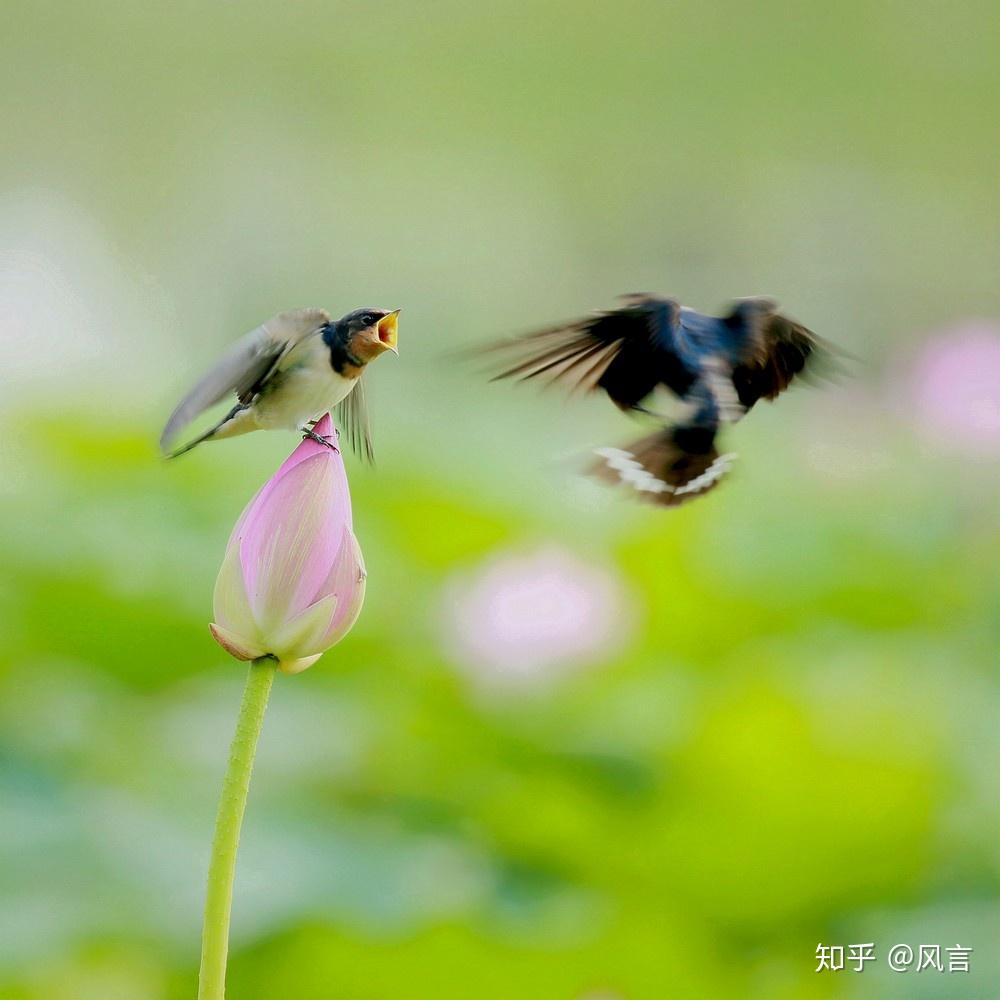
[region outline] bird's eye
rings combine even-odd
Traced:
[[[367,313],[362,316],[362,321],[366,326],[370,326],[376,322],[378,318],[375,314],[371,313]]]

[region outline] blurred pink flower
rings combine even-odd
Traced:
[[[476,679],[490,684],[511,685],[538,682],[562,673],[584,660],[592,659],[622,640],[628,629],[629,616],[623,588],[617,576],[581,561],[568,551],[552,546],[525,554],[508,553],[496,557],[477,570],[456,577],[447,590],[446,618],[449,644],[457,661],[470,669]]]
[[[247,506],[233,530],[216,583],[214,598],[215,622],[209,627],[219,644],[238,659],[249,660],[272,654],[284,672],[295,673],[305,669],[349,631],[359,615],[364,596],[366,575],[360,548],[352,530],[352,513],[347,478],[341,453],[310,439],[305,439]],[[328,438],[335,433],[328,413],[315,427],[316,434]]]
[[[1000,455],[1000,325],[986,321],[965,324],[930,341],[918,359],[913,373],[912,394],[920,426],[926,438],[934,444],[970,455]]]

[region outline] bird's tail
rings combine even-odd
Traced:
[[[166,453],[164,458],[173,459],[190,451],[200,444],[212,438],[227,437],[242,431],[238,428],[239,422],[234,419],[248,408],[242,405],[236,405],[217,423],[197,437],[178,448]]]
[[[668,427],[621,448],[602,448],[595,450],[600,459],[591,468],[591,473],[606,482],[628,487],[636,497],[663,506],[675,506],[706,493],[717,485],[735,459],[735,454],[719,454],[714,444],[715,428],[677,426]]]

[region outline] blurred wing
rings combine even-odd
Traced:
[[[742,299],[724,321],[741,335],[740,361],[733,366],[733,382],[742,404],[748,408],[761,398],[774,399],[790,385],[794,378],[811,370],[819,358],[827,353],[823,342],[805,327],[777,311],[776,304],[771,299]]]
[[[635,295],[629,298],[625,306],[499,344],[487,350],[509,354],[508,366],[493,379],[514,378],[524,381],[544,376],[548,384],[562,383],[574,390],[589,392],[604,387],[613,398],[618,398],[612,387],[620,381],[625,369],[631,374],[642,372],[642,381],[651,383],[641,395],[647,395],[658,380],[654,371],[658,354],[669,351],[666,341],[659,334],[654,301]],[[658,304],[673,315],[677,304],[661,299]]]
[[[237,341],[179,403],[169,418],[160,438],[160,449],[167,451],[180,430],[205,410],[224,399],[230,392],[234,392],[241,403],[249,403],[285,354],[309,335],[318,331],[329,319],[329,315],[321,309],[302,309],[280,314]]]
[[[496,345],[488,350],[507,354],[507,367],[494,376],[494,380],[514,377],[524,382],[544,375],[547,383],[561,382],[572,388],[590,392],[596,388],[601,376],[619,352],[624,340],[635,333],[634,325],[615,313],[603,313],[564,325],[550,328]]]
[[[357,379],[353,388],[348,394],[335,408],[337,423],[347,440],[353,452],[367,462],[374,464],[373,441],[366,392],[364,375]]]

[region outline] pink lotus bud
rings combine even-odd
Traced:
[[[240,660],[252,660],[271,654],[285,673],[297,673],[307,668],[349,631],[360,613],[365,591],[366,574],[360,548],[352,530],[352,515],[348,483],[341,453],[310,439],[305,439],[247,506],[233,530],[216,583],[212,634],[223,648]],[[316,434],[332,439],[334,429],[328,413],[315,425]]]

